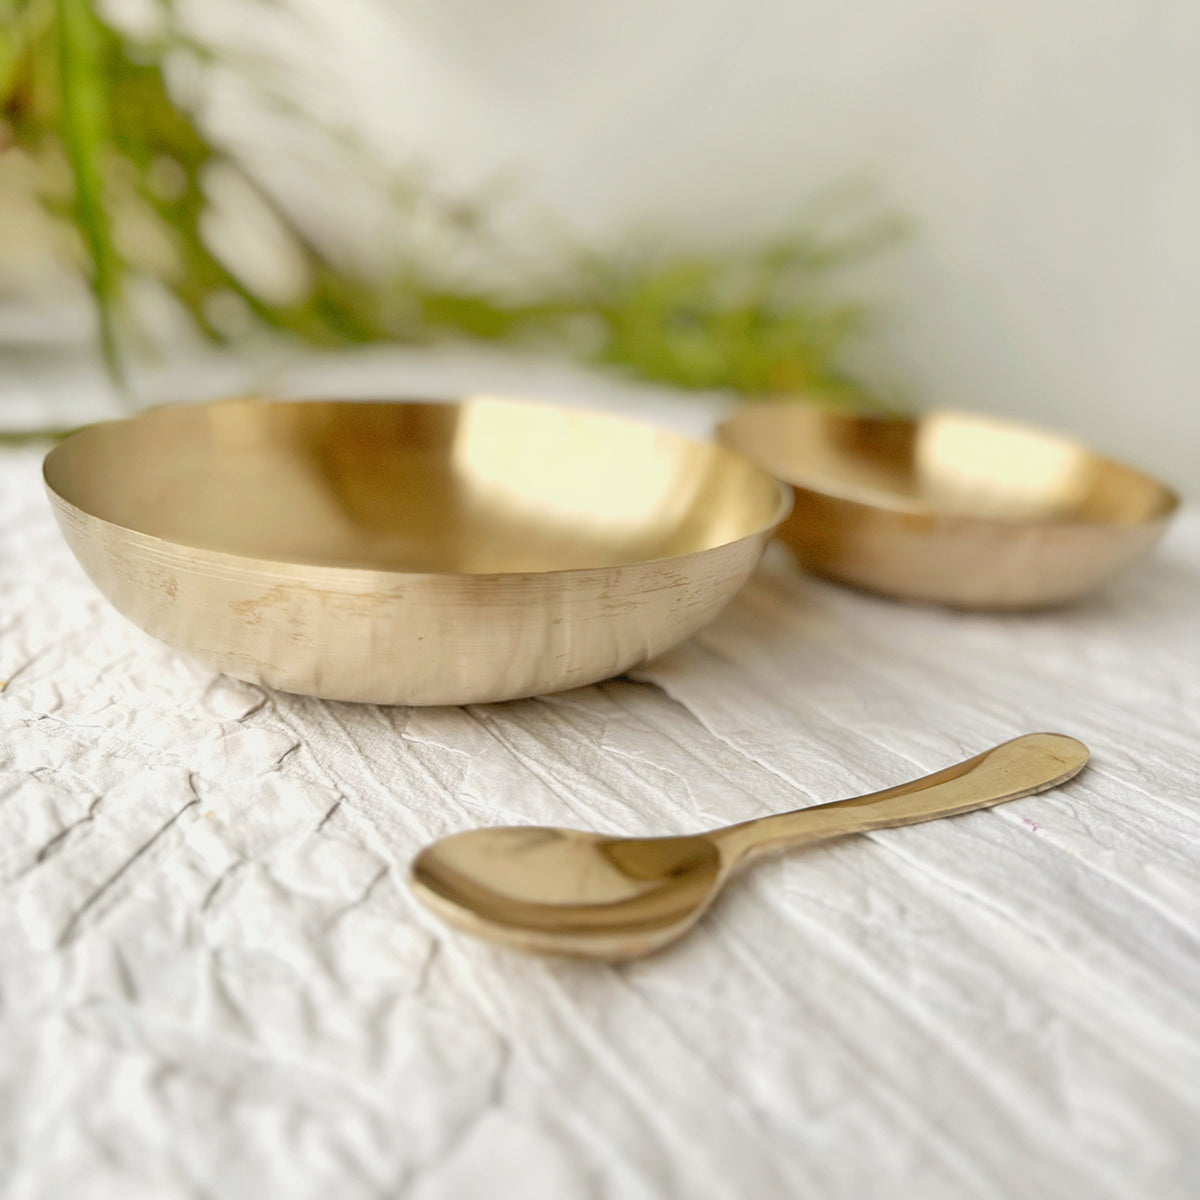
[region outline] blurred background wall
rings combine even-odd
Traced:
[[[1189,486],[1200,463],[1200,6],[1190,0],[704,0],[503,0],[344,0],[333,6],[310,0],[310,16],[327,35],[322,64],[338,103],[399,160],[416,153],[449,185],[469,187],[507,173],[523,203],[547,222],[604,235],[638,226],[718,240],[744,230],[769,230],[788,218],[798,199],[831,180],[851,177],[877,180],[883,203],[912,217],[913,235],[855,279],[855,288],[881,306],[863,369],[897,383],[919,404],[965,405],[1042,420],[1091,435],[1101,444]]]
[[[481,196],[499,214],[500,253],[474,267],[492,277],[573,244],[620,247],[637,231],[684,248],[754,244],[795,223],[801,202],[840,180],[872,185],[875,208],[909,218],[907,239],[853,267],[838,284],[875,313],[852,366],[881,393],[920,408],[951,404],[1029,418],[1075,431],[1194,492],[1200,457],[1200,5],[1193,0],[802,0],[443,0],[108,0],[96,10],[150,30],[168,9],[219,53],[199,80],[172,69],[168,82],[203,124],[332,254],[365,268],[384,261],[413,214],[363,182],[319,126],[355,132],[367,157],[451,196]],[[11,219],[0,231],[0,276],[36,275],[44,255],[38,238]],[[243,52],[267,56],[286,72],[278,91],[304,118],[274,109],[230,64]],[[271,226],[246,224],[224,247],[229,261],[270,260]],[[228,205],[252,211],[244,186]]]

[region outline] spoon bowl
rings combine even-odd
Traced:
[[[720,890],[726,865],[717,843],[706,835],[654,838],[627,838],[556,828],[520,826],[467,831],[444,839],[420,853],[412,866],[412,886],[430,909],[458,928],[523,948],[605,958],[643,955],[681,935],[702,913]]]

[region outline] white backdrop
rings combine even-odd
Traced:
[[[344,0],[336,6],[306,0],[323,49],[316,69],[370,137],[402,160],[416,154],[449,187],[469,187],[509,170],[530,207],[579,231],[607,236],[635,224],[708,239],[780,225],[804,195],[835,178],[873,176],[887,204],[912,216],[917,230],[910,243],[873,267],[860,289],[880,304],[881,321],[868,360],[879,378],[898,382],[920,404],[956,404],[1021,415],[1073,429],[1193,490],[1200,444],[1200,8],[1183,0],[870,0],[849,5],[828,0],[612,0],[602,5],[562,0]]]

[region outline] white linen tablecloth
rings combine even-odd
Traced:
[[[975,616],[891,603],[803,577],[775,546],[748,588],[710,629],[633,677],[541,699],[464,709],[391,709],[314,701],[234,682],[151,640],[112,611],[82,575],[55,529],[40,484],[38,449],[0,452],[0,1194],[7,1198],[276,1198],[905,1197],[1196,1197],[1200,1179],[1200,512],[1186,511],[1150,562],[1078,608],[1029,616]],[[681,832],[877,789],[944,766],[1019,733],[1046,728],[1079,736],[1093,748],[1092,766],[1068,786],[987,812],[852,839],[763,862],[740,879],[687,940],[657,957],[618,967],[523,957],[446,931],[416,905],[404,882],[410,857],[433,837],[479,824],[532,822],[641,833]]]

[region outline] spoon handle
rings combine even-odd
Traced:
[[[846,834],[909,824],[962,813],[1036,793],[1065,782],[1081,770],[1089,758],[1088,748],[1074,738],[1055,733],[1033,733],[1011,740],[963,762],[917,780],[863,796],[753,820],[710,833],[730,863],[750,851],[806,844]]]

